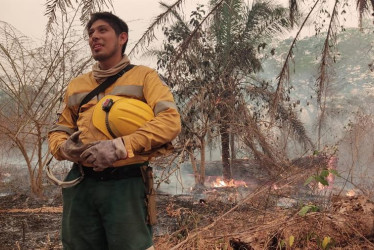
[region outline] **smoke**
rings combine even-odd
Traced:
[[[349,188],[358,188],[369,196],[373,195],[374,179],[374,134],[374,116],[370,114],[357,113],[355,117],[346,127],[346,131],[342,139],[338,145],[339,150],[338,155],[339,162],[338,165],[338,171],[346,180],[345,185]]]

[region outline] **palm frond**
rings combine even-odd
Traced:
[[[285,166],[285,162],[284,155],[277,154],[276,148],[269,142],[269,138],[263,134],[263,133],[256,122],[249,113],[247,108],[243,106],[243,110],[240,110],[246,125],[245,129],[245,133],[243,142],[250,148],[255,157],[261,164],[269,173],[274,173],[274,171],[279,172]]]
[[[359,15],[359,27],[362,32],[363,25],[362,27],[363,23],[362,24],[364,14],[369,11],[369,7],[368,0],[357,0],[357,8]]]
[[[112,0],[82,0],[81,5],[82,3],[82,8],[81,15],[80,19],[82,24],[83,24],[87,23],[89,19],[91,14],[97,11],[102,11],[104,6],[107,8],[113,8]]]
[[[289,27],[289,22],[287,18],[286,9],[281,7],[274,7],[268,3],[258,2],[260,3],[255,3],[252,9],[247,9],[242,15],[244,22],[238,27],[232,26],[233,32],[230,33],[231,39],[224,41],[227,43],[225,47],[229,56],[225,61],[224,71],[234,68],[239,68],[244,72],[251,73],[260,71],[262,69],[261,62],[256,52],[256,44],[268,37],[274,37],[275,34],[278,33],[285,28]]]
[[[186,24],[184,19],[182,17],[176,10],[176,8],[174,8],[170,10],[173,15],[173,17],[177,19],[178,23],[183,24],[185,28],[185,29],[189,29],[188,25]],[[171,6],[163,2],[158,3],[163,7],[165,8],[165,10],[169,9]]]
[[[289,62],[292,58],[294,48],[301,32],[310,16],[316,7],[319,0],[316,0],[316,1],[306,17],[300,27],[298,32],[295,37],[292,43],[285,59],[285,61],[279,74],[277,78],[278,80],[276,90],[274,94],[274,98],[270,108],[270,114],[274,115],[276,109],[278,105],[279,101],[283,100],[284,87],[284,83],[289,81]]]
[[[52,25],[57,22],[56,13],[59,9],[63,15],[66,15],[67,13],[67,8],[73,7],[72,6],[72,4],[70,0],[47,0],[46,5],[45,3],[46,7],[45,16],[49,17],[48,18],[47,27],[47,31],[51,31],[52,29]]]
[[[304,148],[309,148],[314,149],[315,147],[312,141],[308,135],[304,125],[298,117],[296,113],[292,110],[286,108],[281,104],[279,103],[276,109],[276,113],[281,126],[289,126],[291,130],[293,136],[298,142],[304,146]],[[259,98],[270,103],[273,95],[271,91],[265,88],[261,87],[248,86],[246,90],[253,98],[261,97]],[[254,80],[258,81],[257,79]]]
[[[315,147],[312,141],[309,136],[308,136],[304,125],[293,110],[285,109],[282,105],[278,105],[277,113],[279,114],[279,117],[283,123],[285,123],[289,124],[292,131],[293,136],[296,138],[299,143],[303,144],[303,145],[305,149],[309,147],[309,148],[314,149]]]
[[[336,44],[336,35],[338,12],[338,8],[339,0],[335,0],[334,7],[331,16],[329,26],[323,48],[321,62],[319,69],[319,76],[316,83],[317,87],[317,102],[320,106],[320,111],[318,121],[318,148],[320,148],[321,132],[322,128],[326,115],[326,106],[327,90],[329,86],[330,82],[330,74],[329,70],[332,70],[331,65],[333,61],[331,54],[331,48],[334,48]]]
[[[243,7],[243,1],[239,0],[227,0],[218,5],[216,4],[220,1],[211,1],[211,6],[218,6],[215,12],[213,13],[213,17],[214,21],[212,26],[212,30],[215,34],[217,41],[218,45],[229,44],[233,38],[233,34],[239,30],[239,20],[241,20],[241,15]]]
[[[57,14],[58,10],[60,11],[62,16],[66,16],[69,8],[73,9],[75,8],[71,0],[47,0],[46,5],[45,3],[46,8],[45,15],[48,19],[46,31],[49,32],[53,32],[53,24],[57,24]],[[84,0],[80,1],[76,0],[75,3],[80,7],[82,7],[80,21],[81,19],[82,24],[86,23],[89,19],[91,13],[102,10],[104,6],[108,8],[113,8],[112,0]]]
[[[225,60],[225,64],[222,70],[221,75],[228,74],[226,73],[234,69],[238,69],[242,72],[249,74],[256,72],[262,71],[262,66],[261,61],[258,57],[256,50],[253,43],[249,41],[250,42],[244,42],[242,37],[236,40],[236,42],[229,47],[228,52],[229,56],[227,60]]]
[[[168,5],[164,3],[160,3],[162,6],[166,8],[166,10],[155,18],[155,19],[143,34],[133,47],[128,54],[129,55],[130,55],[137,52],[139,48],[140,47],[150,43],[155,37],[154,33],[156,28],[157,28],[162,24],[168,22],[171,15],[175,15],[176,11],[174,10],[178,9],[185,0],[177,0],[177,1],[172,4],[173,5]]]
[[[328,68],[331,66],[332,61],[331,53],[331,49],[336,43],[336,32],[337,24],[336,24],[338,16],[338,8],[339,0],[335,0],[334,8],[333,8],[327,33],[323,48],[321,61],[319,69],[319,76],[317,79],[317,102],[320,104],[323,95],[326,89],[326,86],[329,82]]]
[[[272,39],[287,30],[291,27],[289,18],[287,16],[287,9],[282,7],[276,6],[275,7],[269,4],[260,2],[255,4],[251,10],[248,10],[245,16],[246,24],[244,31],[241,36],[246,40],[251,42],[253,44],[259,43],[259,41],[263,41],[267,38]]]
[[[298,15],[299,10],[298,9],[298,5],[297,0],[289,0],[289,9],[290,17],[291,27],[293,27],[296,20],[295,20],[297,15]]]
[[[142,56],[142,57],[151,58],[162,56],[162,51],[160,50],[153,49],[149,49],[143,53]]]
[[[211,10],[203,19],[191,33],[179,46],[176,50],[176,52],[173,58],[173,63],[174,63],[179,60],[179,59],[183,53],[188,47],[192,40],[201,28],[202,26],[208,19],[210,17],[215,13],[220,6],[225,0],[220,0],[220,1],[216,3],[216,4]]]
[[[245,33],[255,34],[264,32],[261,30],[265,30],[271,28],[270,32],[275,31],[280,31],[281,28],[289,26],[289,21],[286,17],[286,13],[287,9],[279,6],[274,6],[266,2],[256,2],[251,9],[248,9],[245,17],[247,21],[246,22],[246,26],[244,32]]]

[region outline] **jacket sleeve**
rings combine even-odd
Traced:
[[[147,103],[153,109],[155,117],[150,121],[133,133],[123,137],[126,149],[128,152],[128,157],[132,157],[137,153],[146,152],[162,146],[177,137],[181,130],[181,124],[180,117],[175,104],[173,96],[168,86],[161,81],[156,71],[153,70],[146,75],[143,87],[143,93]]]
[[[76,123],[74,117],[76,116],[71,108],[68,107],[67,103],[67,98],[68,94],[66,93],[62,109],[57,113],[58,119],[52,127],[48,133],[49,149],[53,156],[58,160],[65,160],[60,153],[59,149],[63,142],[65,142],[69,137],[72,134],[76,131]]]

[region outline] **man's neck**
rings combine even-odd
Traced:
[[[112,58],[109,60],[103,61],[99,61],[99,68],[102,70],[107,70],[114,67],[115,66],[122,60],[122,54],[120,57]]]

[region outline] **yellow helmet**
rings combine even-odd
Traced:
[[[92,117],[93,125],[102,132],[109,138],[116,138],[116,137],[128,135],[136,131],[136,130],[154,117],[154,114],[151,108],[146,103],[139,100],[120,96],[108,95],[102,98],[96,105],[94,108],[93,116]]]

